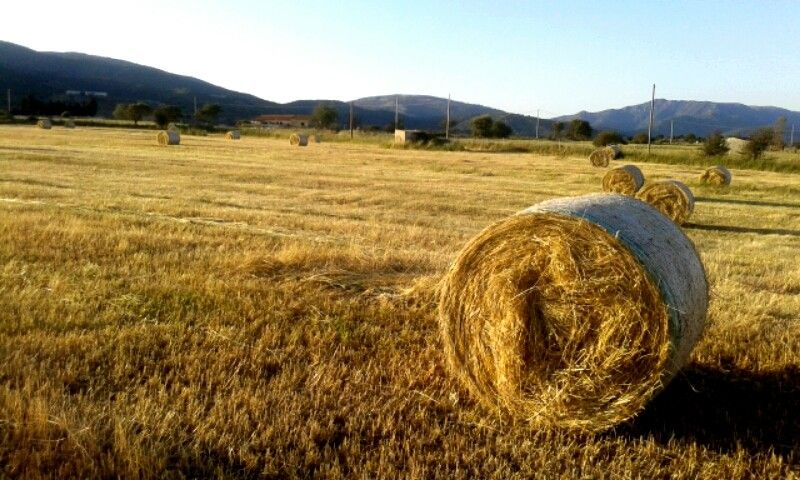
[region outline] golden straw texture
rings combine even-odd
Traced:
[[[290,145],[295,146],[308,146],[308,139],[307,135],[298,134],[296,133],[292,133],[289,138]]]
[[[621,157],[622,155],[621,149],[616,145],[610,145],[593,151],[590,155],[589,158],[591,164],[596,167],[606,167],[609,165],[610,161]]]
[[[708,169],[702,174],[700,178],[702,182],[718,186],[725,186],[730,185],[732,177],[731,172],[725,167],[721,165],[717,165]]]
[[[708,302],[704,271],[692,244],[677,227],[653,209],[627,196],[597,196],[602,211],[626,231],[616,236],[589,220],[550,210],[546,203],[488,227],[465,246],[443,281],[440,297],[440,326],[449,367],[474,396],[490,408],[530,422],[537,427],[599,432],[634,416],[686,360],[702,329]],[[591,211],[599,203],[591,196],[554,204],[553,210]],[[652,260],[653,275],[634,252],[639,252],[646,263],[649,255],[683,255],[676,270],[668,263]],[[688,313],[673,322],[681,328],[671,326],[671,304],[664,301],[677,293],[679,307]],[[653,231],[641,236],[642,222],[653,227],[661,238],[669,238],[673,243],[654,240]],[[658,288],[662,282],[669,291],[665,296]]]
[[[665,180],[651,183],[647,185],[636,194],[636,198],[650,204],[663,214],[681,226],[688,220],[692,213],[694,208],[694,196],[689,188],[681,182],[674,180]]]
[[[612,193],[617,193],[632,196],[644,185],[644,177],[640,169],[633,165],[626,165],[624,166],[615,168],[608,171],[604,176],[602,182],[603,190]]]
[[[160,131],[157,135],[157,140],[160,145],[176,145],[180,144],[180,133],[175,130],[167,130],[165,131]]]

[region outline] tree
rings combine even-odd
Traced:
[[[762,128],[755,131],[750,137],[747,143],[744,145],[742,153],[754,160],[760,158],[765,150],[770,146],[774,139],[774,129],[770,128]]]
[[[689,133],[683,137],[683,139],[685,142],[693,144],[697,142],[698,140],[695,134]]]
[[[206,104],[201,107],[201,109],[194,115],[197,120],[211,124],[215,123],[217,118],[222,111],[222,107],[217,104]]]
[[[572,140],[588,140],[592,135],[593,130],[589,122],[584,120],[578,119],[573,119],[569,125],[569,129],[567,133],[567,137]]]
[[[513,129],[505,123],[501,121],[495,121],[491,128],[491,136],[494,138],[507,138],[513,133]]]
[[[325,129],[331,129],[335,127],[338,119],[338,113],[332,106],[321,104],[316,106],[311,117],[311,124],[318,128]]]
[[[565,126],[563,122],[557,121],[553,123],[553,139],[555,140],[559,140],[563,134]]]
[[[634,135],[631,139],[631,143],[636,144],[647,144],[648,140],[648,136],[647,133],[643,132],[639,132]]]
[[[148,105],[141,102],[130,104],[117,104],[113,113],[114,118],[134,121],[135,126],[146,115],[152,113],[152,108]]]
[[[155,123],[161,128],[165,128],[170,122],[176,122],[182,119],[183,115],[180,107],[169,105],[158,107],[153,112]]]
[[[625,143],[621,135],[617,132],[613,130],[609,130],[598,133],[598,134],[593,141],[593,144],[598,147],[606,146],[613,144],[620,144]]]
[[[709,135],[703,145],[703,153],[707,156],[721,156],[728,152],[729,148],[726,143],[725,139],[721,133],[718,131]]]
[[[473,118],[470,124],[472,136],[479,138],[488,138],[492,136],[492,128],[494,123],[492,119],[489,115],[484,115]]]

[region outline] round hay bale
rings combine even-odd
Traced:
[[[180,133],[175,130],[166,130],[158,132],[157,139],[158,143],[163,146],[170,145],[180,145]]]
[[[73,129],[75,128],[75,122],[71,119],[67,119],[65,120],[64,121],[64,128]]]
[[[707,284],[703,265],[692,243],[677,226],[651,207],[628,196],[601,194],[547,201],[488,227],[465,246],[441,283],[439,321],[448,367],[467,389],[486,406],[527,421],[538,427],[601,432],[636,415],[684,364],[704,328],[708,298]]]
[[[52,123],[50,119],[42,119],[37,122],[37,124],[38,128],[45,129],[51,129],[52,127]]]
[[[167,130],[170,131],[175,131],[179,132],[180,130],[180,129],[176,123],[172,122],[170,122],[169,124],[168,122]]]
[[[292,133],[289,138],[290,145],[295,146],[308,146],[308,136],[302,134]]]
[[[720,186],[727,186],[731,184],[732,174],[728,169],[722,165],[717,165],[708,169],[701,175],[700,179],[704,183]]]
[[[625,166],[614,168],[608,171],[604,176],[602,182],[603,190],[612,193],[617,193],[632,196],[644,185],[644,177],[640,169],[633,165],[625,165]]]
[[[237,130],[231,130],[226,133],[225,138],[229,140],[238,140],[242,137],[241,136],[240,132]]]
[[[616,145],[611,145],[595,150],[590,154],[589,159],[592,165],[598,167],[607,167],[610,161],[622,157],[622,153],[620,147]]]
[[[314,143],[321,143],[321,135],[319,134],[315,134],[313,135],[312,136],[312,140],[313,138]]]
[[[665,180],[651,183],[647,185],[636,194],[636,198],[650,204],[663,214],[679,225],[683,225],[693,213],[695,203],[694,196],[688,186],[681,182],[676,180]]]

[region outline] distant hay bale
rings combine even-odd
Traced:
[[[321,143],[321,135],[319,134],[315,134],[310,137],[313,139],[314,143]]]
[[[226,133],[225,138],[229,140],[238,140],[242,137],[241,136],[240,132],[237,130],[231,130]]]
[[[180,129],[176,123],[170,122],[167,127],[167,130],[170,131],[175,131],[179,132],[180,130]]]
[[[728,148],[728,154],[739,154],[743,153],[744,149],[748,142],[747,140],[742,139],[735,137],[725,137],[725,144]]]
[[[619,146],[615,145],[610,145],[605,147],[595,150],[590,154],[589,159],[592,165],[598,167],[606,167],[609,165],[610,161],[622,157],[622,152]]]
[[[640,169],[633,165],[625,165],[625,166],[614,168],[608,171],[604,176],[602,182],[603,190],[612,193],[617,193],[632,196],[644,185],[644,177]]]
[[[73,129],[75,128],[75,122],[71,119],[65,119],[64,122],[64,128]]]
[[[180,133],[175,130],[166,130],[158,132],[157,139],[159,144],[164,146],[169,145],[180,145]]]
[[[727,168],[722,165],[717,165],[708,169],[701,175],[700,179],[704,183],[720,186],[726,186],[730,185],[732,178],[732,174]]]
[[[586,431],[603,431],[636,415],[687,361],[704,328],[709,294],[704,269],[693,244],[676,225],[648,205],[623,195],[602,194],[546,201],[486,228],[464,247],[442,281],[439,302],[439,322],[448,366],[452,372],[481,403],[539,427]]]
[[[52,123],[50,119],[42,119],[37,122],[37,124],[38,128],[45,129],[51,129],[52,127]]]
[[[308,146],[308,136],[302,134],[292,133],[289,138],[290,145],[295,146]]]
[[[692,214],[695,202],[694,197],[690,189],[683,183],[676,180],[666,180],[651,183],[647,185],[636,194],[636,198],[650,204],[663,214],[675,222],[680,225],[684,224]]]

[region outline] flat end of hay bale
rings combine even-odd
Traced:
[[[679,225],[686,223],[693,212],[695,203],[694,196],[691,190],[683,183],[676,180],[664,180],[647,184],[636,194],[636,198],[653,206],[664,215]]]
[[[163,146],[174,145],[180,145],[180,133],[175,130],[166,130],[164,131],[160,131],[157,135],[157,140],[158,144]]]
[[[614,168],[608,171],[604,176],[602,181],[603,191],[611,193],[616,193],[631,196],[635,194],[644,184],[644,177],[640,169],[633,165],[625,165],[625,166]]]

